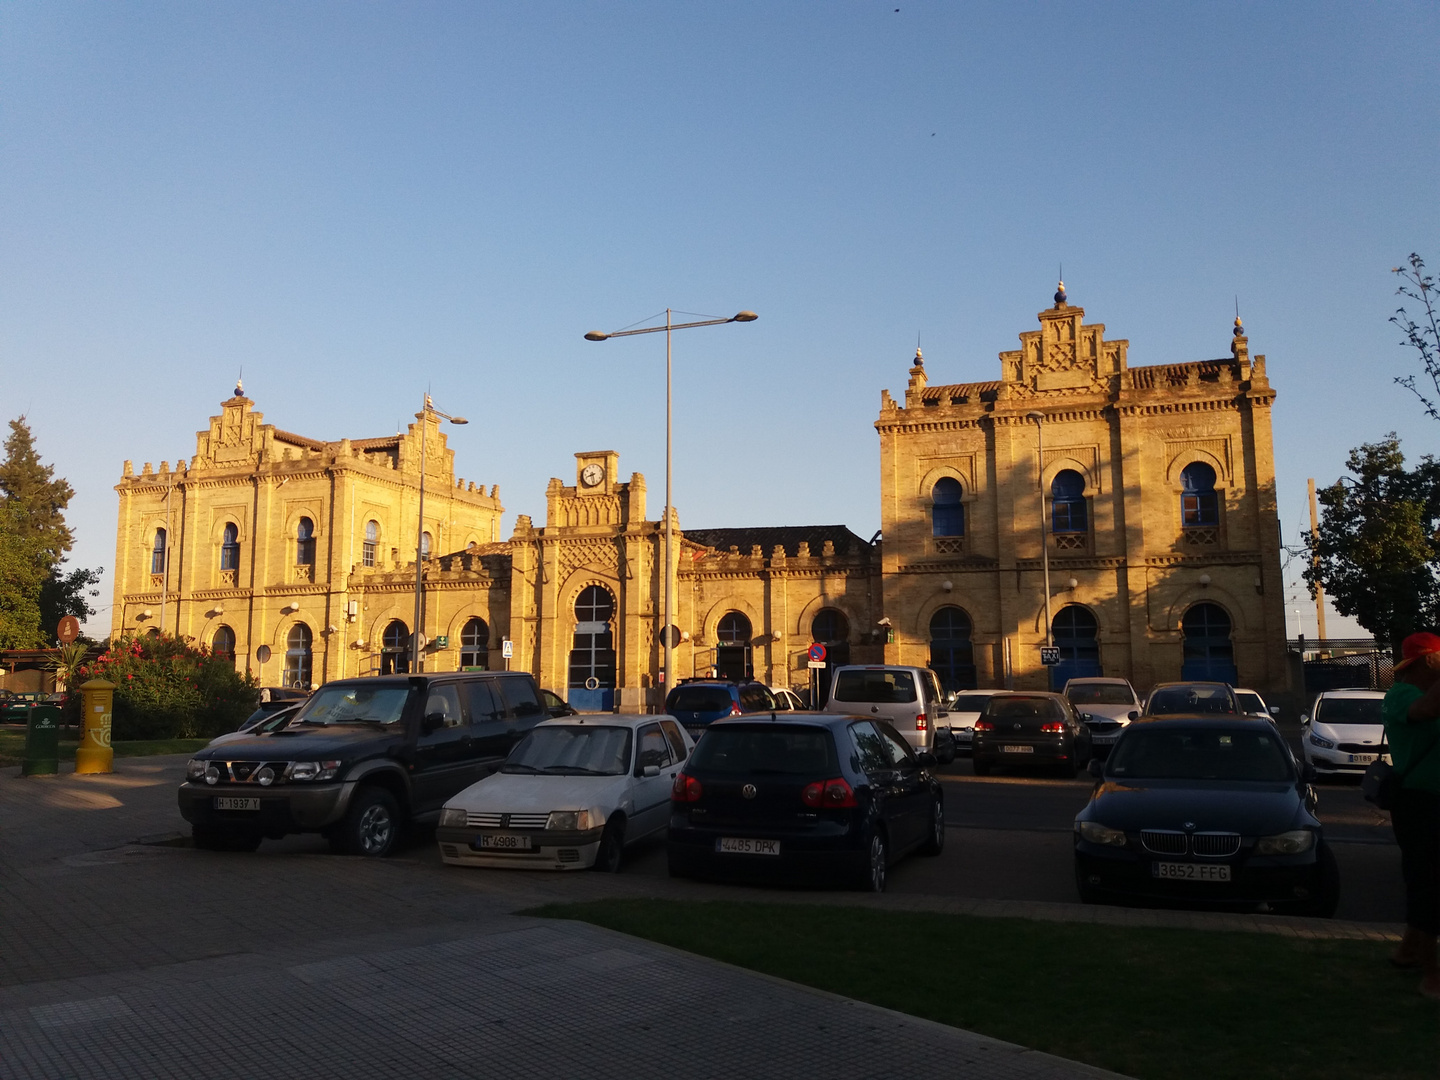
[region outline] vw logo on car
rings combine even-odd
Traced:
[[[754,799],[758,793],[758,791],[755,785],[747,783],[742,787],[741,792],[742,796],[747,799]]]

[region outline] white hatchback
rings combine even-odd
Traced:
[[[1381,710],[1385,693],[1371,690],[1334,690],[1320,693],[1313,704],[1311,714],[1301,717],[1301,741],[1305,760],[1321,775],[1359,774],[1380,755],[1384,736]]]
[[[498,771],[450,798],[442,809],[436,833],[443,862],[455,865],[566,870],[592,867],[612,873],[619,869],[625,848],[664,832],[668,825],[671,788],[676,774],[695,746],[686,731],[672,716],[602,715],[568,717],[540,723],[514,748]]]

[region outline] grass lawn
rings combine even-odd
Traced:
[[[1303,941],[1270,935],[1094,926],[798,904],[612,900],[544,906],[527,914],[582,920],[818,988],[1148,1080],[1293,1078],[1301,1080],[1435,1079],[1440,1073],[1440,1003],[1419,997],[1418,974],[1396,971],[1385,961],[1389,944],[1351,941]]]
[[[113,748],[117,757],[138,757],[192,752],[208,744],[209,738],[190,739],[140,740],[113,742]],[[24,731],[2,731],[0,735],[0,766],[18,765],[23,761],[25,736]],[[62,739],[59,744],[59,757],[61,761],[73,761],[78,741]]]

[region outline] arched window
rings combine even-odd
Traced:
[[[1077,471],[1066,469],[1057,473],[1052,483],[1051,527],[1054,534],[1082,534],[1088,531],[1087,504],[1084,496],[1085,480]]]
[[[162,528],[157,528],[154,537],[152,549],[152,574],[163,574],[166,569],[166,547],[167,541],[166,530]]]
[[[1226,682],[1234,687],[1238,682],[1238,674],[1234,662],[1231,619],[1225,610],[1215,603],[1203,602],[1190,607],[1182,617],[1183,659],[1181,678],[1188,680],[1212,680]]]
[[[753,678],[753,653],[750,643],[753,634],[751,621],[743,613],[732,611],[725,614],[718,622],[716,632],[717,640],[715,665],[718,677],[739,682]]]
[[[610,620],[615,610],[614,596],[602,586],[592,585],[582,590],[574,606],[575,628],[570,652],[567,696],[572,706],[585,711],[610,709],[613,705],[616,680],[616,657]]]
[[[296,559],[297,565],[313,566],[315,562],[315,551],[314,528],[312,520],[307,517],[301,517],[297,527],[297,554]]]
[[[964,510],[961,484],[953,478],[945,477],[936,482],[932,490],[932,536],[937,537],[963,537],[965,529]]]
[[[397,619],[391,621],[383,631],[379,674],[383,675],[408,673],[410,664],[410,635],[406,624]]]
[[[1099,676],[1103,674],[1100,662],[1098,636],[1098,623],[1093,613],[1083,606],[1072,604],[1062,608],[1053,618],[1052,629],[1054,644],[1060,651],[1060,663],[1050,668],[1052,690],[1062,689],[1066,681],[1071,678]]]
[[[430,557],[432,542],[431,534],[427,531],[423,531],[421,535],[420,548],[421,559],[424,560]]]
[[[1216,527],[1219,523],[1219,509],[1218,496],[1215,490],[1216,472],[1208,463],[1197,461],[1186,466],[1181,474],[1182,484],[1181,506],[1183,527],[1187,529]]]
[[[217,627],[212,637],[211,649],[214,656],[228,660],[233,664],[235,657],[235,651],[236,639],[234,631],[225,624]]]
[[[817,612],[812,621],[811,630],[812,641],[832,646],[847,642],[849,635],[848,620],[842,612],[832,608],[825,608]]]
[[[475,617],[468,620],[463,626],[460,637],[461,648],[460,663],[462,670],[472,669],[485,670],[488,665],[488,651],[489,627],[483,619]]]
[[[930,667],[937,675],[945,691],[977,688],[977,677],[973,654],[971,619],[965,611],[957,607],[948,606],[938,609],[930,620]]]
[[[312,679],[312,654],[311,649],[312,635],[308,626],[302,623],[296,623],[287,634],[287,647],[283,682],[284,686],[310,691]]]
[[[367,567],[375,567],[379,527],[377,521],[371,520],[366,523],[362,552],[362,566]]]
[[[220,553],[220,570],[225,571],[237,571],[239,567],[239,554],[238,527],[233,523],[227,523],[224,530]]]

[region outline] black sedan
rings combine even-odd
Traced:
[[[1068,699],[1060,694],[1036,692],[1004,692],[993,695],[974,725],[972,748],[973,769],[976,775],[987,775],[995,765],[1049,766],[1070,777],[1091,758],[1093,751],[1092,737],[1084,714],[1079,713]]]
[[[837,876],[866,891],[884,891],[889,864],[911,850],[938,856],[945,843],[943,789],[929,771],[936,761],[929,753],[916,754],[901,735],[883,721],[844,715],[788,712],[782,719],[739,718],[711,723],[691,757],[674,781],[668,836],[669,869],[672,876],[701,876],[726,879],[764,877],[806,881]]]
[[[1081,899],[1086,902],[1127,900],[1286,911],[1324,917],[1332,916],[1339,898],[1338,870],[1314,812],[1317,801],[1306,770],[1299,766],[1272,724],[1261,719],[1188,717],[1141,718],[1125,729],[1105,764],[1095,761],[1090,770],[1100,781],[1075,822],[1075,873]]]

